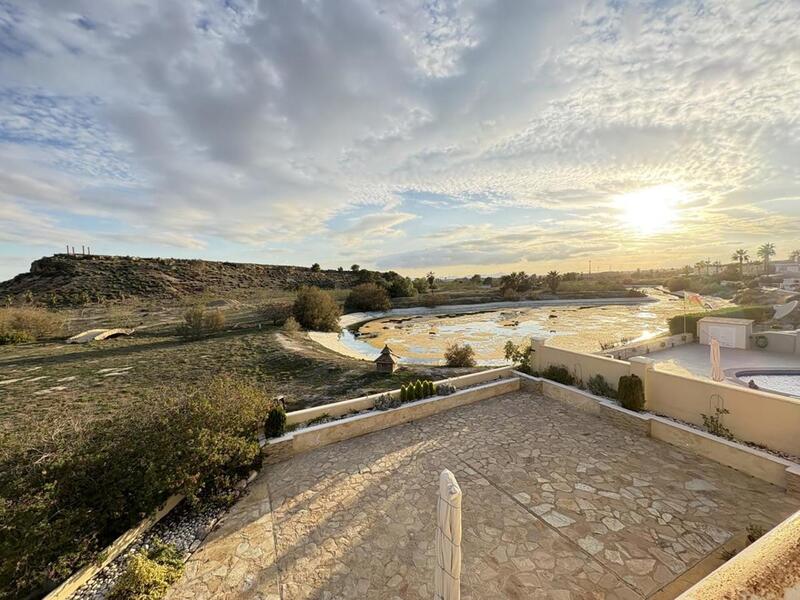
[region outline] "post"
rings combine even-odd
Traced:
[[[548,338],[541,338],[535,337],[531,339],[531,347],[534,352],[532,367],[534,371],[539,372],[543,371],[543,352]]]
[[[435,541],[435,547],[436,561],[434,579],[434,600],[460,600],[461,542],[461,508],[462,492],[453,474],[447,468],[441,472],[439,480],[439,493],[437,503],[437,527]]]

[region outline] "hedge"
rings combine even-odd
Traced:
[[[707,317],[717,317],[751,319],[759,322],[769,320],[774,312],[772,306],[757,306],[737,306],[697,313],[690,313],[685,315],[686,332],[697,336],[697,322],[701,319]],[[684,333],[684,315],[678,315],[670,318],[668,322],[671,335],[676,335]]]

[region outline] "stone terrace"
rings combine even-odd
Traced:
[[[475,600],[487,598],[646,598],[654,595],[752,523],[769,528],[797,510],[797,502],[775,487],[669,445],[620,428],[603,419],[552,400],[523,391],[452,410],[418,421],[312,451],[264,469],[248,494],[188,562],[186,572],[170,593],[169,599],[212,598],[280,600],[359,598],[425,600],[432,597],[435,510],[438,475],[443,467],[453,470],[463,489],[463,541],[462,598]]]

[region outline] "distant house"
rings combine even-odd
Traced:
[[[375,360],[376,368],[378,372],[387,373],[391,374],[397,369],[400,357],[395,354],[387,345],[385,345],[379,356]]]
[[[800,291],[800,277],[790,277],[788,278],[784,278],[780,288],[790,291]]]
[[[788,260],[772,261],[771,264],[774,268],[776,274],[800,274],[800,259],[796,260]]]

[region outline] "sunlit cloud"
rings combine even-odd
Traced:
[[[795,245],[800,224],[800,123],[796,115],[800,100],[800,6],[795,0],[702,2],[447,0],[300,2],[113,2],[13,0],[0,3],[0,250],[0,279],[13,275],[38,256],[83,241],[102,252],[186,256],[269,262],[280,249],[280,262],[377,265],[417,272],[434,265],[453,273],[523,267],[530,271],[579,268],[591,259],[613,266],[679,266],[716,253],[723,261],[734,247],[773,241],[781,254]]]

